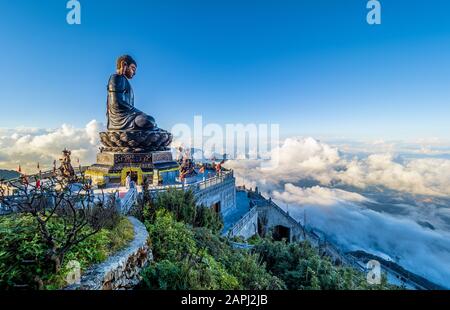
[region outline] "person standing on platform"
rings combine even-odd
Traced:
[[[130,188],[131,179],[131,175],[129,174],[131,173],[127,174],[126,180],[125,184],[127,190],[128,189]]]
[[[202,176],[203,181],[205,181],[206,177],[205,176],[205,164],[202,164],[199,170],[199,172]]]

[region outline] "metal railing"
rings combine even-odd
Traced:
[[[254,248],[254,245],[248,244],[249,243],[244,243],[229,241],[231,246],[236,249],[239,249],[250,250]]]
[[[181,184],[164,185],[158,186],[150,186],[149,189],[150,192],[155,193],[167,191],[169,189],[191,190],[195,193],[225,182],[233,178],[233,170],[223,171],[220,174],[212,177],[198,182],[193,183]]]
[[[191,190],[196,193],[223,183],[232,179],[234,175],[232,170],[224,170],[219,174],[207,179],[197,182],[189,184],[177,184],[157,186],[150,186],[149,191],[153,194],[157,194],[161,192],[164,192],[172,188],[183,190]],[[138,190],[132,187],[121,201],[121,210],[126,214],[137,200],[138,196]],[[53,177],[55,174],[53,170],[45,171],[38,174],[30,175],[26,175],[28,182],[34,182],[38,179],[44,180],[42,179]],[[0,204],[0,214],[5,214],[11,211]],[[78,167],[74,169],[77,174],[85,171],[88,167]],[[17,182],[21,182],[21,177],[6,181],[9,182],[14,183]]]

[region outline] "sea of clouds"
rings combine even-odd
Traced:
[[[373,254],[391,258],[405,268],[445,287],[450,287],[450,194],[450,159],[422,157],[424,158],[404,159],[390,148],[390,152],[352,156],[338,148],[311,138],[288,138],[272,153],[273,169],[263,168],[257,160],[237,160],[228,162],[227,167],[234,169],[238,183],[251,187],[257,186],[264,193],[274,199],[296,219],[302,222],[306,213],[307,225],[323,233],[331,240],[345,250],[350,251],[362,249]]]
[[[307,215],[307,225],[321,232],[345,250],[351,251],[360,249],[395,260],[404,267],[441,285],[450,287],[450,158],[450,148],[438,141],[421,141],[409,143],[396,143],[377,141],[372,143],[332,142],[325,143],[312,138],[288,138],[271,152],[272,169],[261,165],[261,160],[231,160],[226,163],[226,167],[234,169],[238,184],[245,184],[249,187],[257,186],[262,192],[276,200],[282,208],[289,208],[290,214],[301,221]],[[66,124],[54,129],[21,128],[11,129],[0,129],[0,168],[16,170],[19,165],[28,173],[38,172],[36,166],[39,161],[41,169],[51,168],[54,160],[59,158],[64,147],[71,150],[73,159],[79,159],[81,165],[88,165],[94,162],[99,145],[98,132],[104,129],[104,125],[94,120],[81,129]]]
[[[73,126],[65,124],[58,128],[52,129],[28,128],[4,129],[0,129],[0,169],[8,169],[17,170],[20,164],[23,171],[29,174],[38,172],[37,162],[42,170],[51,169],[54,161],[60,158],[62,150],[65,148],[72,151],[72,160],[79,160],[81,165],[89,165],[94,162],[99,145],[99,139],[98,134],[105,126],[93,119],[83,128],[77,128]]]

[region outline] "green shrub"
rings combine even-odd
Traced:
[[[239,287],[238,281],[233,275],[229,274],[222,264],[216,261],[208,252],[201,248],[197,247],[193,230],[186,224],[175,220],[173,213],[166,210],[157,210],[153,223],[146,221],[145,223],[149,233],[154,257],[154,261],[142,272],[143,280],[141,284],[141,288],[152,289],[235,289]]]
[[[383,277],[381,285],[368,285],[365,275],[351,268],[333,265],[328,257],[320,257],[317,250],[310,245],[309,242],[295,243],[287,243],[284,241],[275,241],[267,239],[262,239],[255,245],[254,252],[260,256],[262,260],[266,265],[268,271],[284,281],[287,288],[295,290],[300,289],[348,290],[365,289],[393,289],[394,287],[387,284],[387,279]]]
[[[195,206],[195,200],[191,192],[171,190],[161,194],[153,201],[143,207],[142,217],[149,232],[154,256],[154,261],[142,273],[143,279],[140,289],[249,289],[253,290],[276,289],[325,289],[329,290],[346,289],[393,289],[387,284],[385,276],[381,285],[371,286],[367,283],[364,274],[352,269],[333,265],[329,258],[320,256],[317,249],[313,248],[308,242],[298,243],[288,243],[253,237],[250,241],[254,246],[253,250],[234,249],[227,240],[218,234],[224,225],[212,209]]]
[[[169,189],[168,191],[161,193],[153,200],[147,201],[145,206],[134,209],[133,211],[136,217],[140,218],[144,221],[148,221],[153,222],[155,215],[158,210],[166,210],[171,212],[176,221],[185,223],[194,227],[205,227],[215,232],[221,231],[223,227],[223,222],[220,214],[216,213],[213,209],[202,205],[198,206],[196,200],[195,196],[192,191],[185,191],[174,189]],[[142,210],[140,215],[136,214],[140,208]]]
[[[71,248],[66,254],[64,264],[59,272],[55,274],[46,262],[45,258],[47,251],[47,246],[40,233],[34,218],[29,215],[14,214],[0,217],[0,289],[35,289],[42,284],[45,289],[56,289],[66,285],[65,279],[68,272],[67,263],[73,260],[78,261],[83,271],[92,264],[105,260],[108,255],[122,247],[133,238],[133,225],[125,218],[120,219],[118,225],[111,230],[103,229]],[[64,232],[63,222],[55,217],[50,220],[48,224],[49,229],[55,237],[61,236]],[[83,228],[83,233],[89,233],[91,228],[87,226]]]
[[[267,289],[284,289],[285,286],[280,279],[272,275],[266,271],[265,264],[262,264],[259,255],[244,250],[232,248],[228,242],[223,238],[207,229],[203,228],[197,228],[195,231],[195,237],[197,246],[201,248],[207,249],[208,253],[224,266],[228,272],[238,279],[240,289],[260,290]]]
[[[109,253],[111,254],[125,247],[134,237],[134,227],[132,223],[125,217],[121,217],[115,226],[110,229],[106,230],[108,233],[108,239],[110,240],[109,249]]]

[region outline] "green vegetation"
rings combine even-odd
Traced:
[[[142,273],[143,280],[139,288],[144,289],[283,289],[390,289],[384,277],[382,284],[377,286],[369,286],[364,275],[352,269],[333,265],[328,258],[319,256],[318,251],[310,246],[307,242],[290,244],[255,237],[251,240],[255,247],[250,251],[233,248],[227,240],[219,235],[221,229],[220,218],[210,209],[202,206],[196,207],[194,196],[191,192],[171,190],[144,204],[141,214],[150,235],[154,260]]]
[[[155,261],[143,272],[144,280],[141,287],[151,289],[242,289],[250,286],[256,289],[270,289],[273,281],[275,286],[278,281],[264,270],[257,261],[257,257],[234,250],[209,229],[199,227],[195,228],[182,222],[177,222],[171,212],[161,209],[156,211],[155,219],[153,223],[146,221],[146,225],[149,231],[152,248]]]
[[[284,288],[280,280],[266,272],[264,267],[258,261],[258,257],[232,248],[225,240],[219,237],[219,233],[223,226],[221,219],[212,209],[202,206],[197,207],[193,193],[173,190],[158,195],[156,199],[147,204],[143,210],[143,219],[149,232],[154,257],[154,261],[142,272],[143,280],[139,288],[148,289],[241,289],[250,288],[257,289]]]
[[[119,218],[117,223],[112,228],[105,228],[72,247],[65,255],[64,263],[61,269],[55,273],[52,267],[48,265],[46,257],[48,248],[33,216],[22,214],[14,214],[0,217],[0,289],[32,289],[36,288],[51,289],[57,289],[66,285],[65,279],[68,273],[67,263],[73,260],[80,262],[82,271],[91,265],[105,260],[109,255],[125,246],[134,236],[133,226],[127,218]],[[54,217],[49,220],[47,227],[53,236],[64,234],[64,223],[59,217]],[[80,232],[87,235],[94,229],[89,226],[84,226]]]
[[[288,289],[297,290],[311,289],[316,290],[321,289],[328,290],[389,289],[393,289],[396,287],[388,285],[386,277],[382,277],[381,285],[370,285],[367,281],[365,275],[351,268],[339,266],[335,266],[328,257],[320,257],[317,250],[310,245],[309,242],[295,243],[287,243],[283,241],[276,241],[264,239],[257,243],[254,250],[259,255],[269,271],[283,281]]]
[[[169,189],[168,191],[157,196],[155,200],[151,202],[152,207],[144,206],[144,220],[152,222],[154,221],[157,210],[166,210],[170,212],[176,221],[185,223],[193,227],[205,227],[217,233],[223,228],[222,219],[213,211],[211,209],[204,206],[196,206],[196,200],[192,191],[182,191],[173,189]]]
[[[382,285],[370,286],[365,279],[365,275],[352,269],[334,265],[327,257],[321,257],[316,249],[307,242],[290,244],[265,238],[253,237],[250,241],[254,247],[250,250],[232,248],[230,241],[219,235],[223,227],[222,218],[211,209],[204,206],[197,206],[194,194],[189,192],[169,190],[153,199],[147,193],[133,211],[144,223],[148,231],[154,259],[141,273],[143,279],[138,289],[249,289],[253,290],[278,289],[392,289],[383,277]],[[125,246],[133,237],[133,226],[128,220],[115,212],[114,203],[109,207],[96,206],[87,213],[90,217],[89,221],[83,220],[83,213],[72,213],[62,207],[50,217],[45,211],[16,214],[0,217],[0,289],[57,289],[66,285],[65,280],[69,272],[68,263],[74,260],[79,262],[83,271],[91,265],[105,260],[109,255]],[[67,243],[71,246],[66,249],[68,226],[75,219],[81,219],[83,224],[75,226],[79,242]],[[53,252],[45,236],[51,236],[51,246],[63,249],[60,269],[55,269],[50,256]],[[45,234],[41,231],[45,227]]]

